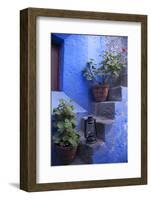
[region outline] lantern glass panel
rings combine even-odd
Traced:
[[[88,123],[87,126],[87,137],[91,135],[94,135],[95,137],[95,124],[93,123]]]
[[[86,121],[86,133],[85,131],[86,142],[92,144],[90,143],[94,143],[98,140],[96,139],[97,137],[96,126],[96,122],[94,118],[92,116],[88,116],[87,120]]]

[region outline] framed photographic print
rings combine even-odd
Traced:
[[[147,184],[147,15],[141,15],[64,10],[45,9],[35,8],[28,8],[20,11],[20,112],[20,188],[26,191],[37,191],[71,189],[116,186]]]

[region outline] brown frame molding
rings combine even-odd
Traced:
[[[58,190],[69,189],[92,188],[114,186],[137,185],[143,184],[147,184],[147,15],[125,14],[114,13],[94,12],[83,11],[61,10],[50,9],[32,8],[28,8],[20,11],[20,188],[26,191],[35,191]],[[51,183],[37,184],[36,181],[36,18],[39,16],[51,17],[74,18],[96,20],[126,21],[129,22],[141,22],[141,178],[114,179],[110,180],[95,180],[85,181],[58,183]]]

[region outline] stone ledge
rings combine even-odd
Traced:
[[[99,123],[107,125],[110,124],[114,123],[114,120],[110,119],[108,119],[104,117],[94,116],[93,114],[93,118],[96,119],[96,123]],[[87,116],[86,116],[82,118],[84,121],[87,119]]]
[[[94,115],[98,117],[98,116],[102,118],[108,119],[109,120],[113,120],[115,116],[115,103],[116,103],[118,102],[109,101],[111,102],[108,101],[104,102],[92,103],[92,111]]]
[[[93,162],[93,157],[95,153],[104,143],[103,141],[98,139],[96,143],[92,144],[88,144],[85,142],[85,138],[83,137],[81,137],[81,139],[78,149],[77,155],[84,164],[92,164]]]
[[[108,101],[122,101],[126,100],[127,102],[127,87],[119,86],[115,87],[110,88],[108,97]]]

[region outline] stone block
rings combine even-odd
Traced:
[[[87,144],[85,138],[81,138],[80,145],[79,144],[77,155],[84,164],[90,164],[94,163],[94,162],[93,158],[96,151],[103,145],[103,141],[101,140],[97,140],[97,142],[93,144]]]
[[[114,119],[115,115],[115,102],[107,101],[105,102],[98,102],[92,103],[92,110],[94,115],[99,116],[106,119]]]
[[[116,87],[114,87],[110,88],[108,97],[108,101],[127,101],[127,88],[126,87],[118,86]]]
[[[128,83],[127,85],[128,82],[127,77],[127,67],[126,67],[122,69],[119,77],[121,87],[122,86],[123,86],[127,87]]]

